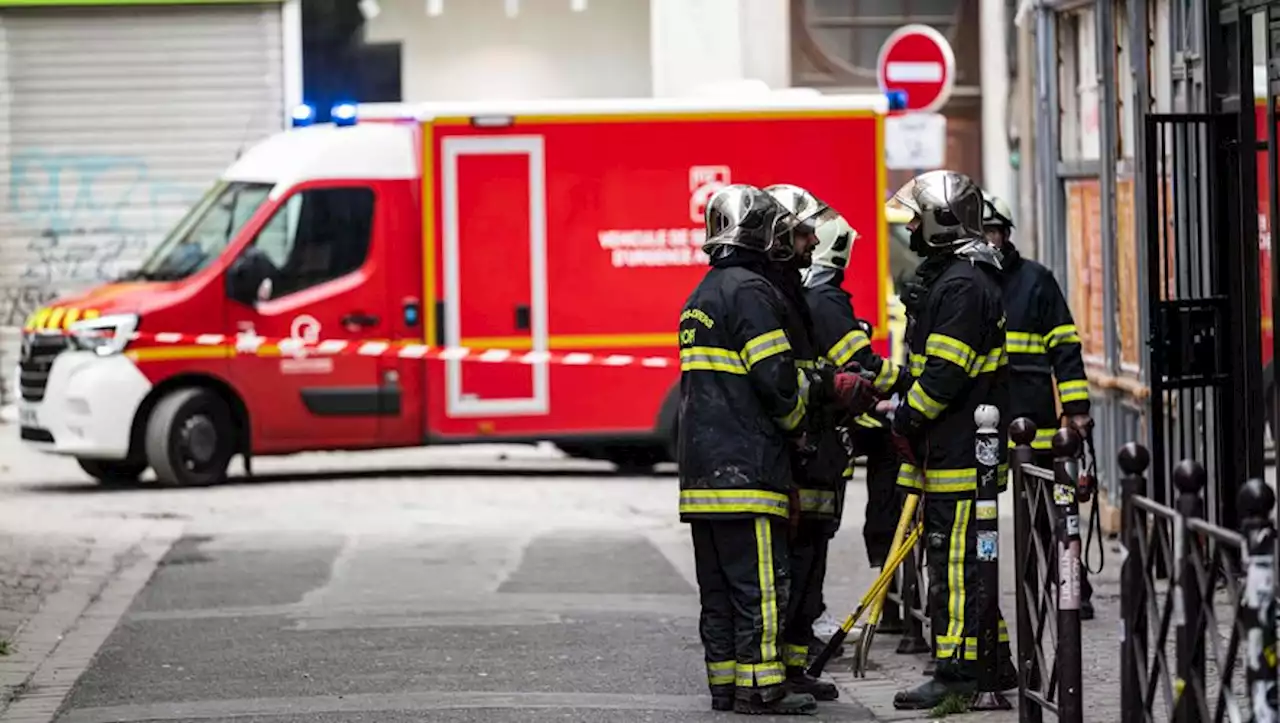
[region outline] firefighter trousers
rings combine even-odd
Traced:
[[[783,684],[785,672],[781,659],[782,629],[790,591],[789,557],[787,541],[787,520],[772,516],[760,516],[752,519],[696,520],[691,523],[696,572],[701,602],[700,634],[704,649],[709,687],[713,696],[727,694],[736,686],[742,688],[768,689]]]
[[[978,674],[978,651],[977,642],[980,618],[979,573],[977,553],[977,534],[974,524],[975,499],[940,499],[926,494],[923,501],[929,588],[929,609],[937,661],[935,677],[944,681],[975,680]],[[1012,661],[1007,627],[1004,618],[997,608],[1000,655],[1003,660]],[[990,602],[998,605],[998,599]]]
[[[869,563],[872,568],[882,567],[888,556],[900,514],[903,497],[896,482],[900,465],[900,461],[892,445],[889,428],[855,427],[852,433],[854,448],[866,456],[866,482],[868,495],[863,533]]]
[[[784,630],[783,663],[789,668],[806,666],[810,643],[814,638],[813,625],[823,611],[822,589],[826,573],[830,523],[825,520],[809,520],[803,518],[790,544],[790,559],[792,587],[785,616]]]
[[[1034,521],[1034,527],[1042,542],[1046,551],[1056,549],[1056,536],[1053,526],[1053,520],[1048,511],[1047,504],[1041,504],[1038,508]],[[1091,601],[1093,589],[1088,577],[1088,572],[1085,559],[1084,538],[1081,542],[1081,553],[1079,569],[1081,602]],[[1033,463],[1037,466],[1050,470],[1054,470],[1054,455],[1050,452],[1037,451],[1033,458]]]

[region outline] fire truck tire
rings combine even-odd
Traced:
[[[104,460],[81,458],[77,458],[77,462],[83,471],[103,485],[110,487],[131,485],[137,483],[141,475],[148,467],[147,461],[117,460]]]
[[[222,399],[210,390],[194,387],[176,389],[160,400],[153,409],[147,425],[145,443],[147,458],[160,484],[170,486],[207,486],[223,481],[231,458],[235,452],[235,430],[230,409]]]

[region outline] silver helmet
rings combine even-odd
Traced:
[[[804,235],[815,236],[819,226],[839,216],[831,207],[806,189],[790,184],[774,184],[763,189],[768,193],[792,215],[794,227],[781,240],[784,246],[794,251],[797,238]]]
[[[1012,210],[1004,200],[996,195],[984,192],[984,204],[983,223],[984,227],[999,227],[1011,230],[1015,227]]]
[[[746,184],[733,184],[718,190],[707,202],[704,215],[706,236],[702,251],[712,257],[718,249],[729,247],[744,248],[768,254],[772,256],[786,249],[779,249],[779,238],[796,225],[794,217],[769,194],[759,188]]]
[[[919,237],[929,250],[944,250],[962,246],[971,240],[983,238],[983,210],[985,206],[981,189],[967,175],[947,170],[937,170],[924,173],[912,179],[894,194],[886,205],[886,209],[892,212],[904,210],[911,213],[919,225]]]

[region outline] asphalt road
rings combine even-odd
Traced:
[[[149,566],[120,567],[137,572],[137,587],[119,595],[119,611],[84,615],[67,634],[84,659],[63,664],[56,720],[72,723],[119,721],[220,721],[288,723],[295,721],[723,721],[729,715],[710,712],[696,627],[698,610],[687,528],[676,521],[674,476],[619,477],[607,465],[562,460],[547,451],[476,449],[301,457],[258,465],[259,478],[210,489],[105,491],[84,483],[72,467],[33,462],[0,484],[4,521],[71,530],[159,520],[176,530]],[[855,531],[839,537],[828,594],[844,598],[857,596],[867,579],[860,536]],[[876,720],[846,695],[843,702],[823,704],[818,721]],[[40,677],[20,695],[40,694]]]

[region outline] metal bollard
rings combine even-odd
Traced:
[[[978,602],[977,656],[979,667],[977,693],[971,706],[972,710],[1009,710],[1013,707],[1000,690],[999,679],[999,522],[998,507],[999,485],[999,411],[994,405],[979,405],[975,411],[976,502],[973,524],[976,532],[976,550],[978,574]]]
[[[1205,602],[1201,597],[1194,558],[1187,549],[1187,544],[1197,544],[1196,538],[1187,532],[1186,520],[1204,518],[1204,506],[1202,494],[1207,478],[1206,470],[1198,461],[1183,460],[1174,467],[1172,480],[1177,492],[1175,506],[1180,517],[1173,530],[1174,558],[1172,568],[1172,583],[1181,611],[1174,614],[1177,657],[1176,674],[1184,686],[1175,703],[1174,720],[1178,723],[1200,723],[1198,691],[1203,690],[1206,669],[1205,662],[1204,632],[1200,623],[1203,619]]]
[[[1037,431],[1035,425],[1028,418],[1019,418],[1010,426],[1010,437],[1015,445],[1012,455],[1012,466],[1015,506],[1015,554],[1017,595],[1016,600],[1016,637],[1018,665],[1019,723],[1043,723],[1043,710],[1039,705],[1028,701],[1027,691],[1038,691],[1041,683],[1036,661],[1035,640],[1036,622],[1033,618],[1032,601],[1028,599],[1027,589],[1039,590],[1042,584],[1031,537],[1034,527],[1031,517],[1031,501],[1038,492],[1029,485],[1038,485],[1039,481],[1029,482],[1022,466],[1032,464],[1035,452],[1031,446]]]
[[[1059,676],[1058,720],[1064,723],[1083,723],[1081,624],[1079,613],[1080,603],[1080,530],[1077,494],[1077,478],[1079,471],[1080,436],[1072,428],[1063,427],[1052,438],[1052,448],[1055,456],[1053,496],[1056,512],[1055,536],[1057,541],[1058,583],[1058,634],[1056,663]]]
[[[1270,519],[1276,496],[1263,480],[1251,479],[1243,486],[1238,495],[1238,508],[1242,516],[1241,527],[1247,543],[1245,562],[1247,571],[1243,604],[1247,634],[1244,640],[1247,688],[1252,705],[1254,723],[1277,723],[1280,700],[1277,690],[1277,669],[1275,656],[1276,635],[1274,603],[1275,595],[1275,554],[1276,528]]]
[[[1146,448],[1130,441],[1118,453],[1118,463],[1124,474],[1122,481],[1121,585],[1121,611],[1122,617],[1121,640],[1121,723],[1141,723],[1145,718],[1139,663],[1146,656],[1148,635],[1143,572],[1138,554],[1146,534],[1144,519],[1134,506],[1133,499],[1147,491],[1145,473],[1150,463],[1150,455]]]

